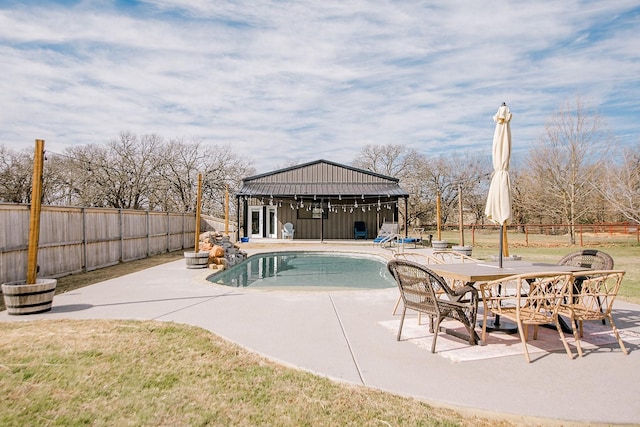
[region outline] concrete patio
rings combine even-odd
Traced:
[[[205,279],[213,272],[208,269],[187,269],[183,259],[55,296],[51,312],[25,316],[12,316],[0,311],[0,321],[27,321],[39,319],[137,319],[179,322],[201,327],[278,362],[339,381],[357,384],[423,400],[437,406],[447,406],[468,414],[496,416],[524,424],[640,424],[640,351],[640,306],[616,300],[614,316],[630,354],[625,357],[616,343],[585,347],[585,356],[578,359],[574,346],[574,359],[570,360],[562,348],[542,350],[532,355],[533,363],[527,364],[521,353],[474,357],[474,350],[485,351],[492,346],[474,347],[441,333],[438,338],[438,354],[432,354],[419,340],[429,340],[427,325],[422,336],[414,315],[407,319],[407,335],[398,343],[394,326],[400,316],[391,313],[398,296],[397,289],[346,291],[265,291],[248,288],[231,288],[213,284]],[[250,254],[276,250],[315,250],[365,252],[390,257],[390,251],[373,245],[370,241],[356,244],[340,242],[287,242],[239,245]],[[460,362],[443,354],[453,350],[448,341],[472,355]],[[427,253],[430,249],[405,249]]]

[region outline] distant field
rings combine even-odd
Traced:
[[[636,234],[615,234],[603,233],[583,235],[583,246],[569,244],[569,238],[565,235],[550,235],[528,234],[528,244],[524,234],[510,231],[507,236],[509,255],[520,255],[525,260],[545,262],[556,262],[566,254],[585,248],[593,248],[601,250],[611,255],[615,262],[615,268],[625,270],[626,274],[620,290],[619,297],[625,300],[640,303],[640,244],[636,240]],[[473,245],[473,257],[490,260],[491,256],[498,254],[499,240],[499,231],[485,231],[472,233],[466,229],[464,235],[466,245]],[[460,243],[460,232],[456,231],[442,231],[441,238],[455,245]],[[436,232],[430,231],[424,234],[431,234]]]

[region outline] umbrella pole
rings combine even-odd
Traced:
[[[504,224],[501,224],[500,229],[499,249],[499,268],[503,268],[503,232]]]
[[[509,322],[502,324],[500,320],[500,315],[495,315],[494,320],[488,320],[486,327],[487,331],[494,332],[509,334],[513,334],[517,332],[517,326]],[[504,223],[502,223],[500,227],[499,254],[499,268],[503,268],[503,235]],[[498,296],[501,292],[501,287],[499,284],[498,289]]]

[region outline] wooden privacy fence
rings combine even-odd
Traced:
[[[162,253],[193,248],[195,236],[195,213],[155,212],[119,209],[42,206],[40,225],[40,236],[38,248],[38,277],[53,278],[84,271],[89,271]],[[25,280],[26,276],[29,223],[29,205],[17,204],[0,204],[0,283]],[[224,231],[224,220],[202,215],[200,231]],[[235,236],[234,232],[230,230],[230,235]]]

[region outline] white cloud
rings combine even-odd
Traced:
[[[253,160],[260,173],[292,160],[308,161],[324,158],[348,164],[366,144],[404,144],[429,154],[469,150],[488,150],[493,134],[492,116],[503,100],[512,107],[514,146],[526,147],[541,131],[545,120],[563,103],[579,94],[595,102],[613,129],[630,143],[638,138],[637,120],[627,120],[637,111],[639,63],[633,35],[638,33],[638,8],[633,1],[612,1],[607,3],[534,1],[518,5],[506,2],[418,1],[229,2],[150,0],[128,9],[89,0],[71,8],[44,1],[26,6],[0,7],[0,144],[30,147],[36,137],[47,139],[47,149],[57,151],[69,145],[107,142],[123,130],[173,137],[197,137],[209,144],[230,144],[240,154]]]

